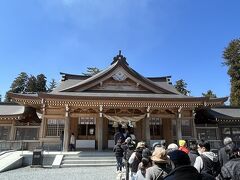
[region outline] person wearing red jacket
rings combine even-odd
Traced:
[[[179,140],[179,150],[180,150],[188,154],[189,153],[189,149],[187,147],[186,141],[184,140]]]

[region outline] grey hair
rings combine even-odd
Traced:
[[[231,143],[232,143],[232,138],[228,137],[225,137],[223,141],[223,143],[225,146]]]

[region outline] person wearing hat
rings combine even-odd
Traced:
[[[177,144],[173,143],[172,143],[170,144],[169,144],[167,148],[167,152],[169,153],[175,150],[179,150],[177,149],[179,148]]]
[[[153,143],[152,147],[153,151],[156,147],[164,147],[162,148],[166,149],[166,145],[165,141],[159,141],[161,142],[157,142]]]
[[[151,159],[153,163],[153,166],[148,168],[146,171],[146,179],[149,180],[160,180],[164,178],[170,171],[168,168],[169,159],[167,155],[167,151],[164,148],[160,147],[156,147],[152,154]]]
[[[231,138],[229,137],[225,137],[223,141],[224,147],[221,148],[218,153],[220,165],[221,167],[230,160],[230,148],[231,150],[234,146],[234,144]]]
[[[174,165],[174,169],[163,179],[166,180],[212,180],[216,179],[212,176],[208,174],[204,173],[200,174],[197,170],[197,169],[190,165],[190,159],[188,155],[184,152],[180,150],[174,150],[168,154],[170,158]]]
[[[124,150],[124,163],[126,170],[126,180],[130,179],[129,178],[129,165],[128,161],[135,149],[135,144],[132,140],[131,137],[128,137],[122,145],[122,147]]]
[[[146,147],[145,142],[141,142],[143,141],[139,142],[138,142],[135,152],[133,152],[128,161],[128,162],[131,166],[131,179],[134,180],[136,179],[136,175],[138,170],[138,166],[142,159],[142,153],[144,148]]]
[[[140,163],[139,162],[138,170],[136,175],[137,179],[136,177],[137,180],[141,180],[145,179],[146,175],[146,169],[152,166],[152,162],[151,160],[152,152],[148,149],[147,145],[146,148],[143,149],[142,154],[142,159]]]
[[[180,150],[188,154],[189,153],[189,149],[187,148],[187,144],[185,140],[179,140],[179,150]]]

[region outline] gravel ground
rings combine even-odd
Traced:
[[[90,167],[68,168],[50,169],[46,168],[35,168],[25,167],[18,169],[9,171],[1,173],[0,174],[0,179],[3,180],[18,180],[16,179],[23,180],[74,180],[114,180],[118,179],[116,172],[116,167]]]

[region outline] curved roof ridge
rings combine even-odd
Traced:
[[[178,92],[178,94],[179,94],[183,95],[179,92],[177,90],[176,92],[174,91],[168,89],[164,89],[166,88],[160,86],[153,81],[152,81],[149,79],[145,77],[130,67],[129,66],[129,70],[130,70],[134,73],[138,75],[140,77],[145,81],[149,83],[154,86],[156,86],[160,88],[166,92],[171,92],[169,93],[177,94],[175,93]]]
[[[138,80],[142,81],[146,85],[148,85],[154,89],[155,89],[155,93],[164,92],[162,93],[171,94],[182,94],[173,89],[162,86],[161,86],[153,81],[143,76],[139,73],[130,67],[126,61],[126,59],[124,56],[120,55],[119,55],[113,58],[115,59],[109,67],[93,76],[86,79],[76,84],[61,90],[59,91],[62,92],[71,91],[75,90],[81,86],[82,86],[95,80],[98,79],[102,78],[104,75],[110,72],[115,70],[118,65],[122,66],[130,75],[135,76]]]
[[[115,67],[118,63],[119,62],[115,62],[115,63],[111,65],[105,69],[94,75],[85,80],[82,81],[70,87],[64,89],[59,92],[63,92],[69,90],[70,90],[77,87],[81,85],[92,81],[102,76],[114,68],[114,65]]]

